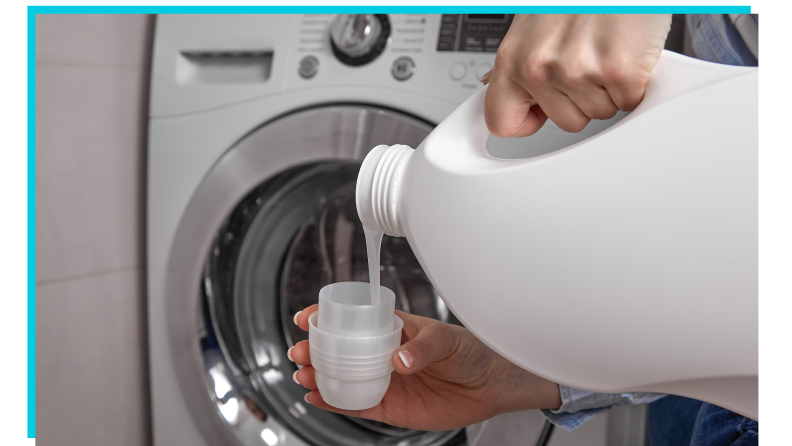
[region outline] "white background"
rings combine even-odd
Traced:
[[[752,12],[760,14],[761,67],[760,74],[760,150],[759,157],[760,201],[760,405],[763,444],[789,444],[788,418],[792,411],[792,329],[792,279],[792,132],[792,114],[789,109],[792,72],[792,2],[763,0],[745,1],[713,1],[699,0],[696,5],[750,5]],[[2,172],[0,176],[1,230],[4,252],[0,259],[0,276],[3,290],[0,335],[5,347],[4,362],[0,369],[2,402],[0,406],[0,445],[34,445],[34,440],[27,439],[27,195],[27,5],[71,5],[75,3],[56,0],[29,3],[15,0],[5,0],[0,7],[2,42],[2,118],[0,126],[6,141],[3,148]],[[678,1],[655,0],[650,2],[563,2],[567,5],[679,5]],[[402,2],[346,1],[345,5],[427,5],[423,0]],[[101,2],[89,1],[81,5],[158,5],[154,2],[105,0]],[[431,5],[487,5],[493,2],[462,0],[449,1],[433,0]],[[499,0],[498,6],[559,5],[549,2]],[[163,5],[219,5],[226,2],[170,0]],[[235,5],[295,5],[290,2],[250,1],[236,0]],[[339,2],[304,2],[305,5],[331,5]]]

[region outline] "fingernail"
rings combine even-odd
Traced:
[[[486,85],[488,82],[493,72],[493,70],[491,69],[481,77],[480,81],[484,84]]]
[[[292,359],[291,353],[294,347],[290,347],[287,351],[287,358],[292,362],[294,362],[293,357]]]
[[[411,368],[414,362],[414,359],[411,353],[405,350],[401,350],[398,354],[406,368]]]
[[[294,316],[293,320],[295,325],[298,325],[297,318],[302,312],[303,311],[298,311]]]
[[[299,385],[301,385],[297,377],[297,373],[300,371],[298,370],[294,372],[293,376],[293,380]]]
[[[304,398],[305,402],[312,405],[312,404],[308,399],[308,395],[310,394],[305,394]]]

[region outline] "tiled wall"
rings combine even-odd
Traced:
[[[37,444],[67,446],[137,446],[151,444],[149,411],[145,303],[145,203],[146,127],[149,67],[154,17],[141,15],[38,15],[36,23],[36,269],[37,357],[36,370]]]

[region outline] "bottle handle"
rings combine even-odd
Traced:
[[[726,65],[703,61],[666,50],[663,50],[653,70],[642,102],[630,115],[632,119],[659,105],[683,94],[726,79],[756,71],[757,67],[747,67]],[[487,143],[491,135],[484,120],[484,102],[489,84],[475,93],[447,119],[454,120],[463,126],[453,126],[452,130],[457,130],[458,147],[468,146],[477,155],[492,159],[489,153]]]

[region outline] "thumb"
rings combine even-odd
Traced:
[[[434,323],[424,328],[411,340],[403,344],[393,353],[392,362],[394,368],[399,374],[406,375],[414,374],[424,369],[433,363],[444,359],[452,355],[456,350],[459,344],[460,336],[453,325],[442,323]]]

